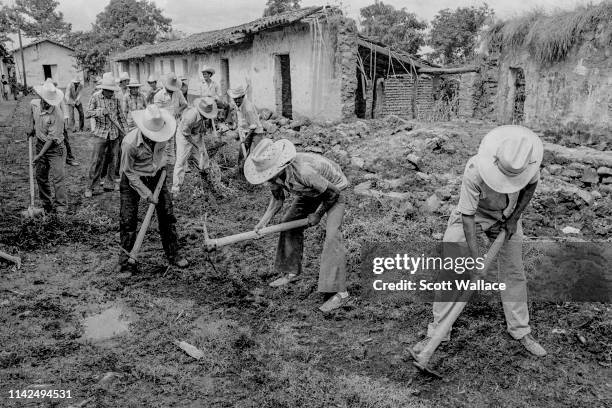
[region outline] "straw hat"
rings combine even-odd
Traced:
[[[169,140],[174,135],[176,128],[176,121],[172,115],[165,110],[153,104],[147,106],[144,110],[131,111],[132,118],[140,131],[148,138],[156,142],[164,142]]]
[[[113,76],[111,72],[106,72],[108,73],[104,73],[102,79],[100,83],[97,87],[99,89],[104,89],[114,91],[116,91],[120,89],[115,85],[115,81]]]
[[[218,112],[218,108],[216,102],[214,98],[208,97],[204,97],[202,98],[196,98],[193,102],[193,104],[199,113],[203,116],[209,119],[216,119]]]
[[[76,77],[71,81],[74,83],[80,83],[81,81],[82,80],[78,77]]]
[[[232,99],[238,98],[245,95],[247,91],[249,85],[245,86],[241,85],[239,86],[228,90],[227,93]]]
[[[127,86],[130,87],[141,87],[142,85],[135,80],[137,79],[131,79]]]
[[[209,66],[204,66],[201,70],[202,73],[206,72],[210,73],[211,76],[215,74],[215,69]]]
[[[264,138],[253,150],[250,155],[246,158],[244,166],[244,174],[248,182],[252,184],[260,184],[271,179],[286,167],[296,156],[296,151],[295,147],[289,140],[281,139],[275,142],[268,138]]]
[[[176,73],[171,72],[166,75],[163,81],[164,87],[169,90],[172,91],[177,91],[180,89],[180,85],[176,75],[174,74]]]
[[[130,76],[129,76],[128,72],[121,72],[120,75],[118,82],[119,80],[119,82],[127,80],[130,80]]]
[[[147,80],[147,82],[151,83],[152,82],[157,82],[157,78],[153,75],[150,75]]]
[[[53,106],[58,106],[63,101],[64,95],[62,91],[56,88],[51,78],[49,78],[41,85],[34,87],[35,92],[44,100],[49,104]]]
[[[543,144],[539,137],[532,131],[522,126],[512,125],[498,127],[490,131],[483,139],[480,145],[476,160],[479,173],[485,183],[496,192],[507,194],[518,192],[528,184],[537,173],[543,158]]]

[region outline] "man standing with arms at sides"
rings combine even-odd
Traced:
[[[222,112],[221,115],[223,119],[226,119],[227,117],[229,105],[223,100],[223,94],[220,86],[217,81],[212,80],[212,77],[215,73],[215,69],[206,65],[201,71],[203,78],[203,80],[200,93],[202,97],[212,97],[215,101],[219,110]]]
[[[84,129],[84,113],[81,99],[83,90],[83,87],[79,78],[75,77],[67,87],[66,96],[66,103],[68,106],[68,113],[69,121],[67,126],[72,128],[72,132],[83,131]],[[75,108],[77,110],[79,122],[79,128],[77,129],[74,112]]]
[[[157,87],[157,80],[155,76],[154,75],[150,75],[147,81],[149,88],[146,95],[146,101],[147,105],[155,103],[154,102],[154,97],[156,93],[161,89]]]
[[[118,91],[112,73],[105,73],[101,83],[98,87],[102,92],[92,95],[86,114],[87,118],[95,118],[94,143],[91,166],[89,172],[89,178],[90,184],[85,193],[86,198],[101,193],[99,184],[107,155],[110,159],[107,168],[104,190],[109,191],[115,190],[114,176],[118,165],[116,159],[120,153],[120,148],[118,144],[127,127],[126,119],[121,108],[121,104],[115,93]]]
[[[546,355],[546,351],[531,335],[527,297],[526,279],[522,256],[523,231],[520,217],[534,195],[540,176],[539,168],[543,157],[543,144],[538,136],[525,127],[510,125],[495,128],[483,138],[477,155],[469,158],[464,172],[459,201],[456,209],[451,215],[442,241],[449,243],[465,243],[461,255],[476,259],[481,256],[477,242],[477,237],[484,234],[492,242],[504,228],[507,234],[506,239],[497,257],[500,282],[506,283],[507,289],[501,292],[502,302],[508,333],[533,355],[540,357]],[[450,331],[443,333],[439,332],[438,326],[444,327],[449,318],[451,327],[458,314],[450,313],[452,309],[461,311],[465,305],[469,294],[455,293],[456,299],[441,301],[442,293],[436,293],[437,298],[433,305],[433,322],[429,324],[427,337],[412,348],[411,353],[417,366],[422,369],[426,368],[439,340],[450,341]]]
[[[131,112],[138,110],[142,110],[146,108],[146,103],[144,95],[140,91],[141,84],[137,83],[135,80],[131,80],[128,86],[129,92],[124,98],[123,104],[124,110],[124,116],[126,117],[128,129],[127,130],[128,132],[134,129],[135,125],[132,117]]]
[[[39,190],[39,195],[46,213],[54,213],[65,214],[67,210],[67,197],[65,183],[65,151],[63,138],[64,132],[64,115],[59,106],[64,100],[64,94],[53,85],[53,81],[49,78],[43,85],[33,87],[41,99],[35,99],[30,102],[31,119],[27,122],[30,127],[27,131],[28,137],[36,137],[36,154],[33,158],[33,163],[36,168],[36,178]],[[52,196],[51,183],[55,190]]]

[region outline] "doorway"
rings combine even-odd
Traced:
[[[44,78],[45,80],[49,78],[55,79],[55,75],[57,72],[57,66],[58,65],[55,64],[51,65],[42,65],[43,69]]]
[[[524,72],[522,68],[510,68],[513,79],[514,92],[512,114],[512,124],[522,124],[524,120],[525,89],[525,79]]]
[[[276,79],[275,83],[276,89],[276,103],[277,111],[287,118],[292,119],[292,101],[291,82],[290,59],[289,54],[280,54],[276,56]]]

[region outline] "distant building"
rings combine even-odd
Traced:
[[[258,108],[266,108],[290,118],[308,117],[313,120],[336,120],[355,116],[364,118],[392,113],[410,117],[419,113],[417,98],[430,105],[432,78],[419,75],[419,70],[432,65],[414,57],[392,51],[389,47],[357,34],[354,21],[343,16],[339,9],[331,7],[310,7],[263,18],[234,27],[195,34],[182,39],[135,47],[114,56],[112,67],[115,77],[124,70],[141,83],[152,73],[160,77],[174,71],[178,77],[187,77],[189,81],[189,94],[191,98],[199,95],[202,79],[200,70],[205,66],[212,66],[216,71],[213,79],[219,82],[224,93],[228,88],[240,85],[248,85],[248,94]],[[388,79],[389,97],[385,98],[385,83]]]
[[[36,85],[42,82],[47,78],[52,78],[57,82],[60,87],[65,87],[75,76],[79,76],[83,80],[81,71],[76,68],[76,60],[73,55],[74,49],[53,40],[47,39],[42,39],[29,44],[23,47],[24,58],[25,62],[27,84],[30,86]],[[18,48],[12,51],[13,59],[16,65],[17,73],[17,81],[23,84],[23,72],[21,56],[21,52]]]

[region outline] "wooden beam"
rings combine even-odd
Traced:
[[[370,48],[379,53],[389,57],[389,49],[385,48],[373,43],[364,40],[358,37],[357,41],[358,45],[360,45],[366,48]],[[397,52],[392,52],[391,58],[393,58],[401,61],[408,65],[413,64],[418,70],[420,67],[424,67],[424,65],[408,57],[403,56],[396,53]]]
[[[479,72],[480,68],[477,66],[464,66],[466,67],[450,68],[440,68],[422,67],[418,67],[417,70],[419,74],[430,74],[434,75],[451,74],[456,74],[472,72]]]

